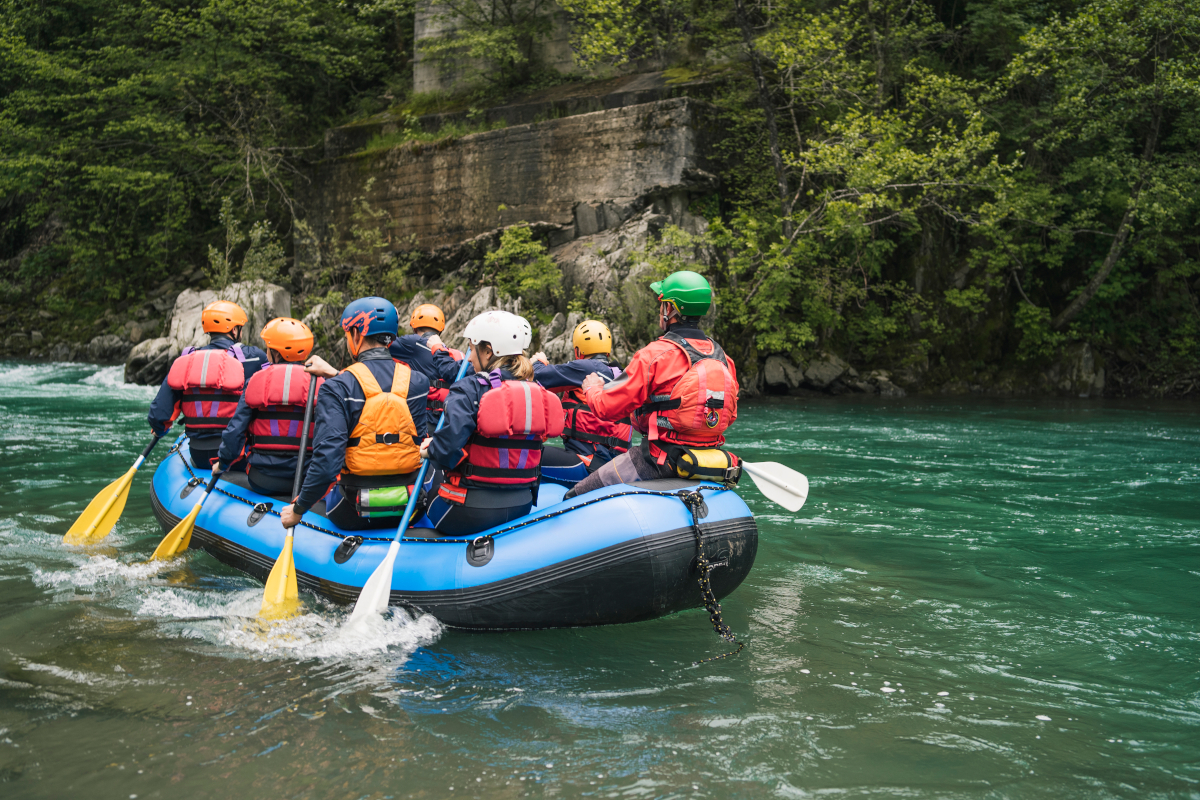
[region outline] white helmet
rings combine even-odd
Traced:
[[[520,355],[532,342],[532,333],[530,325],[525,318],[502,310],[485,311],[471,320],[465,328],[463,335],[473,347],[482,342],[489,343],[495,356]]]

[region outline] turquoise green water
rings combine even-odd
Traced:
[[[9,797],[185,798],[204,797],[742,797],[1200,797],[1200,417],[1195,406],[999,403],[911,400],[887,403],[765,401],[746,406],[731,442],[750,460],[776,460],[807,473],[813,486],[808,506],[793,516],[746,487],[739,490],[759,516],[761,543],[754,572],[724,604],[726,620],[749,645],[739,658],[692,668],[693,660],[723,651],[701,610],[634,626],[496,635],[442,631],[433,619],[395,618],[377,642],[346,642],[337,636],[342,613],[309,599],[310,614],[265,638],[246,621],[258,608],[260,586],[201,553],[164,569],[138,566],[162,536],[150,514],[146,479],[137,481],[122,521],[104,545],[89,551],[64,548],[60,536],[94,493],[126,468],[147,440],[143,417],[148,390],[117,385],[118,369],[8,363],[0,372],[0,796]]]

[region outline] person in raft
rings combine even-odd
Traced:
[[[276,318],[267,323],[260,335],[266,346],[269,363],[251,377],[245,386],[235,412],[224,432],[213,474],[224,472],[232,465],[246,458],[249,487],[260,494],[291,496],[310,381],[317,380],[318,391],[324,379],[309,375],[302,363],[312,352],[314,341],[313,333],[303,322],[290,318]],[[306,460],[311,456],[315,413],[310,421]]]
[[[192,460],[196,467],[207,471],[217,456],[224,430],[233,417],[247,381],[267,363],[267,354],[258,348],[240,344],[241,334],[249,318],[244,310],[233,302],[215,301],[202,310],[202,330],[210,336],[210,342],[200,348],[188,346],[173,363],[149,409],[148,421],[155,435],[163,436],[177,417],[182,414]]]
[[[427,511],[434,526],[444,535],[471,535],[526,515],[536,501],[543,442],[562,433],[563,407],[555,395],[535,383],[533,365],[524,353],[532,338],[528,320],[505,311],[488,311],[470,320],[463,334],[470,344],[469,362],[476,372],[451,385],[445,404],[445,424],[442,430],[423,442],[420,454],[445,472]]]
[[[413,333],[399,337],[388,347],[392,358],[404,363],[428,376],[430,380],[430,388],[427,399],[429,434],[433,431],[443,407],[449,386],[455,381],[463,354],[459,351],[447,348],[439,338],[445,327],[445,316],[441,309],[431,304],[421,304],[410,315],[410,323]],[[445,350],[451,358],[435,360],[434,355],[439,350]]]
[[[597,374],[607,383],[622,375],[620,367],[611,362],[612,334],[604,323],[594,320],[585,320],[574,329],[572,339],[574,360],[562,365],[550,365],[546,355],[540,351],[533,356],[535,380],[545,388],[560,396],[565,415],[562,437],[565,448],[547,446],[543,451],[541,466],[543,478],[571,487],[631,447],[632,429],[628,419],[612,422],[600,419],[587,406],[581,387],[583,381],[588,375]]]
[[[381,297],[367,297],[350,302],[341,318],[347,349],[357,361],[340,374],[320,357],[312,357],[306,370],[327,379],[321,388],[316,408],[316,426],[313,454],[299,496],[280,511],[284,527],[294,526],[308,509],[325,496],[328,519],[346,531],[396,526],[410,497],[420,462],[418,445],[426,428],[426,398],[429,382],[425,374],[393,360],[387,349],[398,333],[398,313],[393,304]]]
[[[633,426],[644,435],[640,445],[617,457],[577,484],[565,497],[570,498],[610,485],[679,476],[690,471],[681,468],[681,458],[696,461],[688,451],[709,450],[728,461],[720,477],[734,477],[738,466],[735,458],[718,449],[724,444],[724,431],[736,420],[738,387],[733,360],[698,325],[711,306],[712,290],[705,277],[691,271],[680,271],[650,285],[659,302],[659,327],[665,334],[636,353],[620,378],[607,383],[601,374],[588,375],[581,387],[589,409],[600,419],[614,421],[632,415]]]

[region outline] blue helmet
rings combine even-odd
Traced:
[[[352,301],[344,310],[341,320],[341,325],[344,331],[358,331],[364,336],[383,334],[389,334],[395,338],[398,334],[399,318],[397,310],[391,302],[381,297],[367,297]]]

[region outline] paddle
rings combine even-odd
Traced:
[[[294,616],[300,609],[297,580],[293,554],[293,538],[295,527],[287,528],[283,548],[266,581],[262,606],[258,617],[265,619],[284,619]],[[292,493],[293,502],[300,492],[303,475],[303,467],[308,440],[315,395],[318,379],[316,375],[310,375],[310,384],[307,397]]]
[[[793,512],[799,511],[806,501],[809,489],[808,479],[801,473],[775,462],[761,462],[753,463],[742,461],[741,466],[753,479],[758,489],[770,500]]]
[[[167,560],[185,551],[189,545],[196,519],[204,503],[214,489],[220,473],[213,475],[207,486],[204,494],[185,518],[180,521],[164,538],[151,556],[151,560]]]
[[[386,611],[388,604],[395,560],[400,548],[400,541],[409,526],[416,498],[410,498],[403,513],[399,527],[385,557],[369,578],[361,591],[347,625],[361,625],[373,615],[380,615]],[[429,460],[424,460],[418,473],[414,490],[418,495],[423,487],[429,464]],[[470,348],[464,356],[455,380],[461,380],[465,374],[470,362]],[[444,408],[435,429],[434,435],[441,430],[445,422]]]
[[[101,540],[107,536],[119,518],[125,506],[133,477],[160,439],[160,435],[155,435],[150,442],[126,473],[99,492],[63,537],[64,544],[78,545]]]

